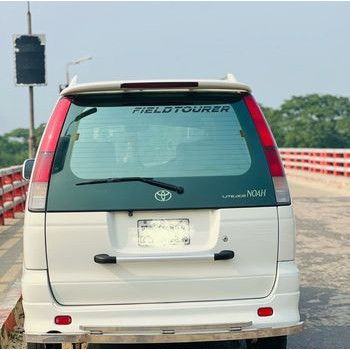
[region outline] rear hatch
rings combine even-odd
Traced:
[[[134,93],[77,95],[73,99],[62,129],[54,159],[47,200],[46,215],[46,236],[49,279],[54,296],[59,303],[66,305],[120,304],[199,301],[258,298],[267,296],[273,287],[276,274],[278,239],[278,223],[274,185],[258,132],[241,93],[188,92]],[[234,252],[234,256],[224,260],[213,260],[222,251]]]

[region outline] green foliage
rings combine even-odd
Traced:
[[[282,119],[278,113],[277,114],[277,110],[272,109],[272,108],[261,106],[261,108],[269,124],[271,129],[273,132],[277,145],[282,145],[284,142],[284,130],[282,124]]]
[[[22,164],[23,161],[28,158],[28,143],[29,129],[16,129],[0,137],[0,168],[15,165]],[[41,124],[38,128],[35,129],[35,134],[37,146],[39,144],[41,137],[45,127],[45,124]]]
[[[310,94],[303,96],[295,96],[283,103],[278,109],[274,110],[270,108],[262,108],[273,132],[275,136],[277,144],[281,147],[323,148],[350,148],[350,99],[345,97],[340,97],[329,95]]]

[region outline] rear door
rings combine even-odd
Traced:
[[[135,94],[87,96],[75,97],[63,128],[55,158],[49,187],[46,218],[47,256],[51,288],[57,301],[64,305],[120,304],[239,299],[264,297],[269,294],[273,286],[276,272],[278,232],[276,201],[271,178],[260,141],[240,94],[181,93]],[[152,179],[184,188],[183,193],[134,180],[138,177]],[[213,255],[226,250],[234,252],[234,258],[227,260],[213,260]],[[107,254],[113,259],[107,264],[96,262],[96,255]],[[102,181],[114,178],[122,182]],[[101,183],[90,183],[97,180]]]

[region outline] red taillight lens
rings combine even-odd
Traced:
[[[273,314],[273,309],[270,307],[262,307],[264,308],[259,308],[257,312],[259,314],[257,315],[261,317],[272,316]]]
[[[39,152],[55,152],[56,148],[59,137],[71,103],[71,99],[65,98],[61,98],[58,102],[50,119],[47,126],[41,143]]]
[[[259,106],[251,95],[245,95],[244,99],[253,121],[261,141],[274,185],[276,196],[277,204],[286,204],[290,203],[290,198],[288,186],[285,176],[283,165],[278,152],[277,146],[272,133],[267,123]]]
[[[272,146],[270,147],[264,147],[265,154],[267,161],[268,162],[271,174],[273,177],[278,176],[285,176],[283,166],[276,146]]]
[[[63,98],[58,102],[54,111],[45,130],[40,146],[36,159],[33,171],[32,181],[28,198],[28,208],[33,211],[44,211],[46,202],[47,188],[50,177],[54,154],[61,131],[71,103],[71,99]]]
[[[35,169],[34,167],[33,173],[32,182],[48,182],[50,175],[54,152],[43,152],[39,151],[38,156],[37,154]]]
[[[72,320],[72,318],[71,317],[67,315],[62,315],[64,316],[56,316],[55,319],[55,324],[58,325],[67,325],[71,324]]]
[[[121,89],[146,89],[177,88],[191,88],[198,87],[198,82],[146,82],[140,83],[136,82],[134,83],[122,83],[121,85]]]

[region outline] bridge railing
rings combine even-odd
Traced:
[[[15,213],[24,211],[27,192],[28,186],[28,182],[22,178],[22,166],[13,166],[6,168],[0,169],[0,225],[4,225],[6,218],[14,218]]]
[[[317,173],[341,176],[350,177],[350,149],[301,148],[279,148],[279,149],[283,163],[286,169],[295,169]]]
[[[338,176],[350,177],[350,149],[337,149],[315,148],[279,148],[283,163],[286,169],[294,169],[311,172],[325,174],[330,174]],[[0,225],[3,225],[5,218],[14,218],[15,213],[24,211],[27,191],[28,187],[28,182],[23,179],[21,174],[22,166],[13,166],[8,168],[0,169]]]

